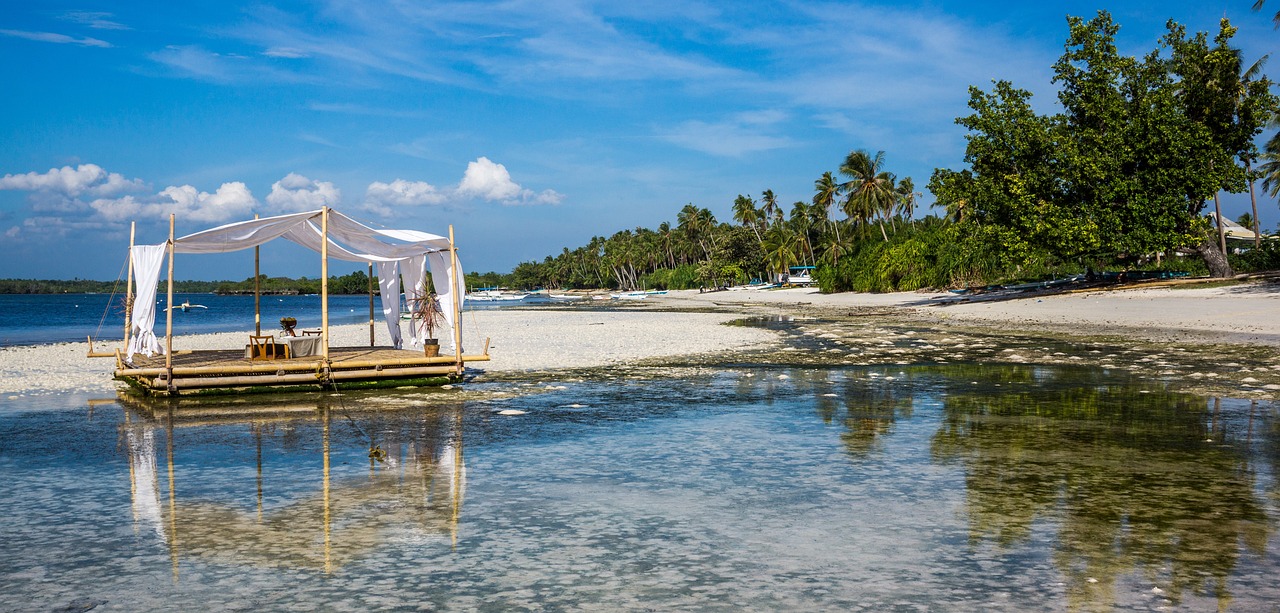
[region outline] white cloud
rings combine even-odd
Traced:
[[[6,238],[16,238],[20,232],[20,228],[17,226],[11,226],[5,233]]]
[[[794,142],[788,137],[768,134],[769,129],[787,118],[785,113],[767,110],[740,113],[719,122],[712,123],[694,120],[683,122],[675,128],[659,135],[662,139],[685,148],[724,157],[738,157],[748,154],[793,146]]]
[[[265,50],[262,54],[268,57],[293,59],[308,58],[310,54],[300,49],[289,47],[272,47]]]
[[[112,20],[113,14],[106,12],[84,11],[68,11],[62,15],[62,19],[88,26],[95,29],[118,30],[130,30],[128,26]]]
[[[390,183],[376,182],[371,183],[367,188],[365,205],[368,209],[380,215],[387,216],[392,213],[391,207],[407,207],[427,205],[438,205],[446,203],[449,198],[447,193],[426,182],[397,179]]]
[[[95,164],[83,164],[74,168],[67,166],[51,169],[45,173],[40,174],[33,172],[18,175],[8,174],[0,179],[0,190],[6,189],[54,193],[70,197],[76,197],[85,193],[97,196],[108,196],[143,188],[143,182],[138,179],[129,180],[117,173],[110,173]]]
[[[455,191],[461,197],[479,198],[490,201],[498,201],[508,205],[529,204],[559,204],[563,199],[563,195],[549,189],[539,193],[523,188],[513,181],[505,166],[491,161],[486,157],[481,157],[469,163],[462,179]]]
[[[35,41],[62,44],[77,44],[82,46],[91,47],[110,48],[111,44],[103,40],[92,38],[77,38],[63,34],[44,32],[21,31],[17,30],[0,29],[0,35],[26,39]]]
[[[272,185],[272,190],[265,200],[276,210],[282,212],[299,212],[319,209],[323,207],[336,205],[340,199],[340,192],[331,182],[317,182],[296,173],[291,173]]]
[[[186,220],[198,222],[218,222],[247,217],[258,203],[243,182],[230,182],[222,184],[215,193],[202,192],[189,185],[168,187],[153,197],[140,200],[131,195],[112,199],[98,199],[91,202],[90,206],[107,220],[116,222],[140,218],[160,219],[172,213]]]

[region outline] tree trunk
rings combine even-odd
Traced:
[[[1196,250],[1204,260],[1210,272],[1210,275],[1215,278],[1225,278],[1230,277],[1234,274],[1226,257],[1211,238],[1205,238],[1200,244],[1196,246]]]
[[[1256,197],[1254,186],[1254,180],[1250,165],[1246,160],[1245,166],[1246,176],[1249,182],[1249,187],[1252,207],[1253,225],[1252,229],[1255,234],[1255,248],[1260,248],[1260,223],[1258,219]]]
[[[1213,197],[1214,201],[1219,243],[1221,253],[1225,256],[1227,252],[1225,240],[1225,224],[1221,213],[1219,197],[1216,191]]]

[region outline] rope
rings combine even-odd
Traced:
[[[106,317],[110,309],[111,305],[118,290],[118,286],[128,264],[127,256],[117,276],[107,303],[104,309],[104,311],[94,335],[95,338],[100,336],[101,330],[105,322]]]

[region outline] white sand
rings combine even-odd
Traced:
[[[815,289],[796,289],[765,291],[734,291],[700,294],[696,291],[671,292],[664,298],[668,303],[688,306],[713,304],[776,307],[785,310],[803,305],[826,309],[863,308],[892,310],[905,309],[931,320],[1008,324],[1011,328],[1032,330],[1043,325],[1077,328],[1080,332],[1098,331],[1164,340],[1190,333],[1194,337],[1187,340],[1280,345],[1280,284],[1251,283],[1227,287],[1205,288],[1154,288],[1060,294],[991,302],[964,302],[941,306],[940,299],[955,297],[949,294],[909,292],[881,294],[849,293],[822,295]]]
[[[624,311],[488,310],[464,313],[464,348],[467,353],[481,353],[485,337],[491,337],[490,362],[475,362],[472,366],[489,371],[513,371],[604,366],[648,358],[695,354],[763,345],[775,341],[775,334],[761,329],[719,325],[738,317],[731,313],[669,313]],[[116,362],[111,358],[88,358],[86,343],[67,343],[52,345],[0,348],[0,397],[30,394],[78,393],[87,394],[113,394],[119,384],[110,378]],[[248,332],[177,336],[174,340],[174,351],[244,347]],[[348,325],[333,328],[332,346],[368,346],[368,326]],[[384,325],[376,327],[376,342],[382,347],[390,344]],[[98,350],[109,350],[105,345],[99,345]],[[442,350],[450,344],[442,341]]]

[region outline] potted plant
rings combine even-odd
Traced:
[[[422,292],[410,299],[411,304],[412,322],[416,330],[425,334],[424,345],[424,350],[426,357],[435,357],[439,355],[439,343],[435,336],[436,331],[445,324],[445,317],[437,296],[433,293]]]

